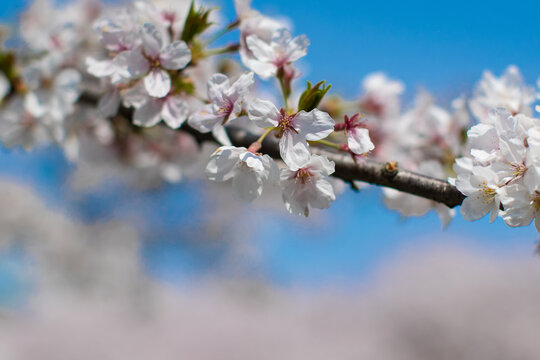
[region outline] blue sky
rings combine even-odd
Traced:
[[[333,84],[333,91],[352,97],[358,94],[362,77],[373,71],[382,70],[406,83],[408,100],[422,87],[433,92],[443,105],[460,93],[469,92],[485,68],[500,74],[508,64],[518,65],[529,83],[534,84],[539,74],[540,28],[536,17],[540,10],[540,2],[520,1],[511,6],[507,1],[474,2],[468,1],[439,2],[427,1],[316,1],[272,1],[255,0],[253,6],[266,14],[287,16],[293,21],[296,34],[306,33],[312,42],[305,62],[308,66],[307,79],[315,81],[324,79]],[[443,232],[436,216],[432,213],[425,217],[404,219],[383,207],[380,193],[372,189],[357,194],[347,190],[322,217],[307,220],[293,219],[273,213],[257,213],[252,220],[260,222],[259,234],[253,241],[260,252],[260,261],[248,270],[273,282],[286,286],[317,286],[363,281],[380,264],[391,260],[393,255],[402,249],[442,243],[465,243],[488,252],[509,252],[533,255],[534,244],[538,237],[533,227],[510,229],[499,220],[489,225],[486,219],[469,224],[457,216]],[[48,149],[27,154],[20,150],[0,150],[0,174],[37,187],[50,206],[69,211],[85,221],[94,221],[111,216],[130,219],[132,209],[144,205],[160,214],[152,217],[150,228],[171,229],[169,233],[162,231],[146,236],[153,240],[146,246],[143,254],[150,272],[173,282],[180,278],[189,280],[212,271],[222,249],[201,250],[189,245],[189,239],[179,239],[176,230],[198,206],[196,193],[201,189],[195,184],[181,185],[135,195],[119,189],[89,196],[78,196],[68,193],[64,185],[66,175],[71,169],[56,149]],[[24,3],[13,1],[0,4],[0,19],[12,19]],[[231,20],[233,16],[231,3],[222,5]]]

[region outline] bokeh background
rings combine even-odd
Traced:
[[[0,149],[0,345],[0,359],[72,359],[217,358],[362,359],[540,359],[535,333],[540,329],[540,264],[535,252],[538,235],[533,226],[511,229],[499,219],[490,225],[486,219],[468,224],[458,214],[444,230],[434,212],[420,218],[404,218],[384,207],[379,189],[368,188],[356,193],[347,188],[328,211],[316,212],[308,219],[289,216],[278,204],[246,205],[233,202],[231,194],[200,180],[146,190],[131,188],[115,178],[92,190],[75,190],[72,167],[59,150],[52,147],[31,151]],[[518,65],[528,84],[534,84],[539,75],[540,31],[537,19],[540,3],[532,1],[449,2],[415,1],[273,1],[255,0],[252,5],[265,14],[289,18],[296,34],[305,33],[312,42],[302,68],[310,81],[324,79],[333,85],[332,91],[350,98],[359,95],[362,78],[373,71],[382,71],[406,84],[405,108],[411,106],[415,93],[422,88],[433,93],[439,104],[446,105],[459,94],[469,94],[486,68],[499,75],[510,64]],[[28,3],[17,0],[0,4],[0,20],[12,24]],[[229,21],[235,18],[232,2],[217,2]]]

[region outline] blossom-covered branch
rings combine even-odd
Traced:
[[[349,100],[331,92],[327,81],[303,82],[300,62],[306,57],[310,43],[306,35],[292,35],[288,24],[255,11],[248,0],[235,0],[236,18],[225,23],[217,11],[192,0],[167,1],[137,0],[123,6],[104,6],[96,0],[79,0],[58,9],[46,0],[38,0],[23,14],[20,29],[22,49],[0,46],[0,139],[6,147],[21,146],[28,150],[40,144],[54,143],[63,149],[68,159],[84,169],[107,176],[120,173],[141,183],[156,185],[161,181],[177,183],[187,174],[230,184],[234,196],[250,203],[267,191],[282,198],[288,213],[309,216],[311,209],[327,209],[348,183],[355,189],[371,184],[383,186],[383,203],[405,216],[420,216],[434,209],[445,226],[456,213],[452,208],[463,203],[460,210],[463,217],[472,221],[490,213],[492,221],[500,215],[509,226],[523,226],[540,217],[540,120],[533,118],[533,105],[538,95],[535,88],[526,85],[517,67],[511,65],[500,78],[487,71],[472,93],[454,99],[449,110],[438,105],[430,94],[422,90],[411,107],[403,108],[401,102],[404,85],[380,72],[370,74],[362,81],[362,93]],[[211,150],[200,149],[196,142],[214,142]],[[223,35],[237,32],[234,42],[225,43]]]

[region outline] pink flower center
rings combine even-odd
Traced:
[[[278,123],[278,127],[280,128],[281,135],[287,131],[292,131],[297,132],[297,131],[294,127],[294,118],[297,114],[293,114],[291,115],[287,114],[283,108],[280,110],[281,116],[281,117]]]
[[[307,184],[305,183],[311,182],[311,178],[313,175],[309,170],[308,168],[301,168],[295,172],[293,178],[294,178],[296,182],[300,182],[303,184]]]

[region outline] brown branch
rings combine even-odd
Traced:
[[[445,181],[398,168],[395,163],[381,163],[366,159],[355,162],[348,153],[342,153],[332,152],[313,147],[313,152],[325,156],[336,164],[334,176],[348,182],[361,181],[375,185],[387,187],[435,201],[443,204],[451,208],[461,204],[465,197],[456,187]],[[257,140],[257,136],[237,127],[228,127],[227,131],[233,145],[247,148]],[[264,140],[260,151],[276,159],[280,158],[278,142],[277,138],[270,136]],[[200,143],[205,142],[217,142],[210,133],[202,134],[185,124],[180,129],[190,134]],[[96,105],[96,96],[86,93],[78,100],[83,103]],[[129,119],[133,113],[130,109],[122,108],[120,114]]]

